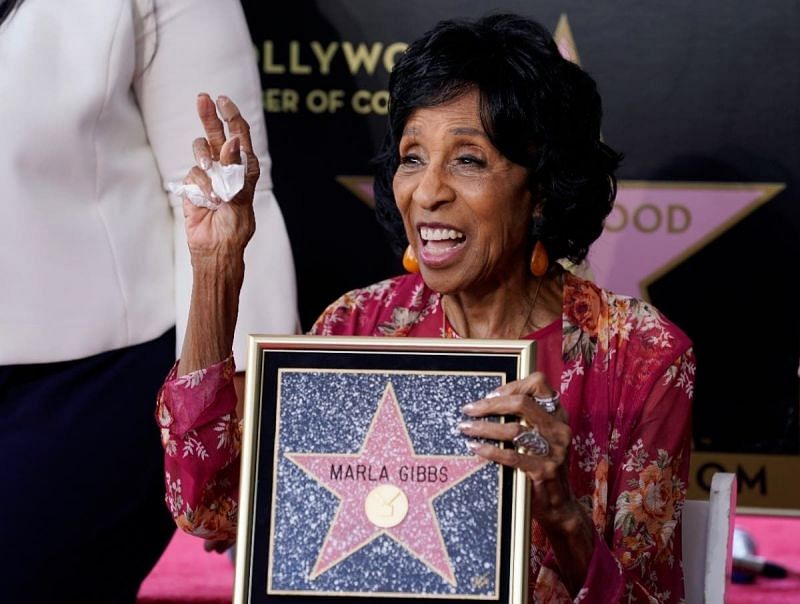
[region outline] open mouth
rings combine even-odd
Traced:
[[[430,268],[443,268],[449,265],[457,259],[465,248],[466,234],[458,230],[444,226],[419,226],[419,234],[422,244],[420,251],[420,260]]]
[[[419,231],[423,244],[427,250],[434,252],[438,250],[445,251],[456,247],[465,241],[465,234],[457,230],[448,228],[420,227]]]

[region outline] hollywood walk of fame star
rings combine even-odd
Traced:
[[[309,577],[314,579],[382,535],[391,537],[451,585],[456,585],[455,574],[440,530],[433,504],[435,498],[458,484],[486,465],[487,461],[471,455],[416,455],[393,388],[390,381],[385,389],[360,451],[356,454],[334,453],[285,453],[286,457],[317,482],[340,498],[340,503]]]

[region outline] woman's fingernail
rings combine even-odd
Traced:
[[[462,406],[461,411],[468,414],[477,410],[479,406],[474,402],[473,402],[465,404],[466,405]]]
[[[482,446],[480,442],[472,440],[468,440],[465,444],[468,449],[473,452],[474,452]]]
[[[469,431],[473,428],[473,422],[469,421],[462,421],[457,424],[457,428],[462,432]]]
[[[232,101],[228,97],[224,96],[218,97],[217,105],[222,116],[224,120],[228,120],[235,116],[238,112],[238,110]]]
[[[486,394],[485,398],[488,399],[495,398],[501,396],[501,393],[496,390],[494,390]]]
[[[200,159],[200,165],[203,170],[207,170],[211,168],[211,162],[208,158],[204,157]]]

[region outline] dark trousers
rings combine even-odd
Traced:
[[[163,458],[154,414],[156,393],[174,359],[175,330],[151,342],[74,361],[0,367],[0,601],[6,604],[47,602],[72,603],[133,604],[140,584],[168,544],[175,527],[163,502]]]

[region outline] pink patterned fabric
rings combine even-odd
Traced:
[[[690,447],[690,423],[695,365],[688,338],[649,305],[637,299],[614,295],[570,274],[565,274],[562,319],[526,337],[537,340],[537,366],[560,391],[573,433],[569,473],[572,488],[596,527],[595,547],[586,581],[574,601],[583,603],[636,602],[683,602],[683,577],[680,559],[680,514],[686,494]],[[205,538],[231,538],[235,535],[236,501],[240,425],[236,417],[231,358],[205,369],[177,379],[173,370],[159,393],[157,413],[166,454],[167,503],[180,528]],[[419,275],[405,275],[348,293],[328,307],[312,328],[311,334],[429,337],[457,337],[441,311],[440,295],[427,288]],[[531,528],[530,602],[573,602],[560,578],[558,566],[542,530],[534,522]]]
[[[161,431],[161,440],[165,450],[166,502],[179,528],[197,536],[210,539],[233,540],[236,534],[236,517],[238,508],[239,460],[241,427],[236,415],[236,396],[233,380],[235,370],[233,356],[224,361],[181,377],[177,377],[177,361],[158,394],[157,418]]]

